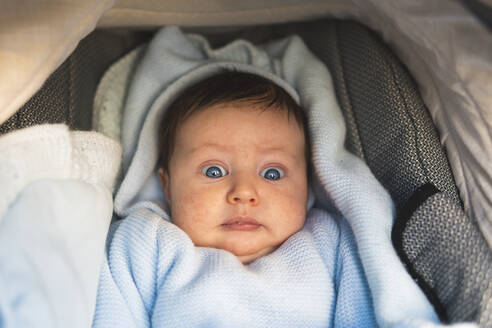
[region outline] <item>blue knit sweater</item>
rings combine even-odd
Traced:
[[[218,249],[195,247],[189,237],[175,225],[166,221],[150,210],[144,208],[135,211],[125,219],[113,225],[108,241],[107,256],[101,272],[96,310],[93,327],[302,327],[369,327],[376,326],[370,292],[357,253],[356,245],[351,230],[342,218],[336,218],[319,209],[312,209],[302,230],[292,236],[274,252],[245,266],[231,253]]]

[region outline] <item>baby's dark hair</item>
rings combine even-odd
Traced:
[[[159,165],[167,171],[169,162],[174,150],[176,133],[180,125],[194,113],[214,105],[233,102],[240,103],[247,103],[253,105],[261,105],[264,110],[274,110],[287,111],[288,117],[293,116],[304,132],[306,143],[306,159],[309,159],[309,138],[306,126],[307,120],[304,111],[285,90],[266,78],[253,74],[234,71],[225,71],[200,81],[183,91],[171,104],[167,110],[160,124],[159,137],[159,145],[161,153]]]

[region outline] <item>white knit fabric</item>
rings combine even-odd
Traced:
[[[96,132],[69,131],[67,125],[40,125],[15,131],[0,137],[0,184],[1,188],[0,197],[0,224],[2,215],[21,190],[31,182],[45,178],[68,179],[78,179],[89,183],[102,185],[111,191],[114,187],[116,176],[120,165],[121,147],[118,143]]]
[[[112,216],[112,192],[121,159],[121,148],[118,143],[98,133],[69,131],[66,125],[40,125],[16,131],[0,137],[0,327],[88,327],[91,323],[95,305],[100,266],[103,260],[106,235]]]

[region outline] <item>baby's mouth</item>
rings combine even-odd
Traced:
[[[261,225],[258,221],[253,218],[249,217],[237,216],[239,217],[234,217],[229,219],[221,225],[224,229],[228,230],[245,231],[253,231],[258,229],[262,226]]]

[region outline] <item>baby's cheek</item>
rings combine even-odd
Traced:
[[[294,183],[289,186],[289,187],[282,190],[282,197],[287,200],[287,201],[293,208],[302,207],[304,206],[307,200],[307,185],[299,182],[300,183]]]
[[[213,210],[215,203],[211,200],[204,196],[207,193],[190,193],[183,197],[182,201],[185,205],[182,207],[181,216],[180,228],[186,232],[196,246],[211,247],[216,247],[215,241],[215,231],[218,224],[217,213]]]
[[[297,192],[293,192],[286,195],[284,206],[285,206],[288,223],[293,229],[299,229],[303,226],[305,219],[306,214],[307,194]]]
[[[197,193],[190,193],[185,196],[183,200],[184,205],[183,208],[183,214],[186,216],[188,223],[200,227],[206,226],[211,214],[210,211],[210,207],[213,203],[206,199],[206,193],[195,192]]]

